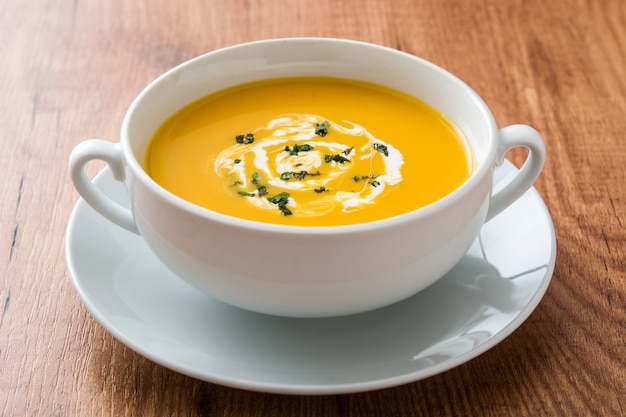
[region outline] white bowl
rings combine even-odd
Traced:
[[[524,193],[540,174],[545,158],[545,149],[538,133],[528,126],[516,125],[498,130],[489,108],[472,89],[448,72],[415,56],[380,46],[348,40],[321,38],[289,38],[254,42],[221,49],[193,59],[169,71],[150,84],[133,102],[123,122],[120,143],[89,139],[77,145],[70,158],[70,175],[82,197],[105,217],[142,237],[159,259],[181,279],[220,300],[246,309],[269,314],[299,317],[319,317],[351,314],[386,306],[410,296],[432,284],[454,266],[466,252],[486,220],[494,216]],[[460,128],[470,144],[475,164],[472,176],[456,190],[430,205],[405,214],[369,223],[341,226],[312,227],[269,224],[244,220],[199,207],[172,194],[153,181],[142,168],[146,147],[156,129],[173,113],[195,100],[226,87],[262,79],[305,75],[339,77],[376,83],[408,93],[436,108]],[[131,211],[122,208],[101,194],[84,174],[84,164],[93,159],[105,159],[117,179],[125,183],[129,191]],[[528,160],[511,183],[492,197],[492,174],[495,166],[503,161],[505,152],[516,145],[530,148]]]

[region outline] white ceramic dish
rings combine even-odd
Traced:
[[[517,124],[498,127],[486,103],[467,85],[445,70],[416,56],[383,46],[342,39],[320,38],[288,38],[256,41],[213,51],[182,63],[150,83],[131,104],[123,120],[118,143],[94,138],[83,141],[72,150],[69,160],[69,173],[75,187],[84,200],[110,221],[140,235],[159,260],[184,281],[215,298],[246,309],[268,314],[301,318],[328,317],[365,312],[393,304],[431,285],[459,262],[468,250],[486,221],[506,208],[529,189],[543,169],[546,151],[541,135],[530,126]],[[312,227],[256,222],[206,209],[181,198],[163,188],[150,177],[143,167],[150,141],[163,121],[187,104],[227,87],[270,78],[286,78],[295,76],[327,76],[368,82],[395,89],[424,101],[446,117],[462,133],[471,152],[472,171],[470,177],[442,198],[418,209],[372,222]],[[132,210],[124,209],[102,195],[87,177],[83,169],[92,160],[104,160],[116,179],[126,185]],[[492,189],[493,169],[502,162],[507,152],[516,147],[527,148],[527,157],[516,178],[494,193]],[[313,141],[317,158],[324,158],[323,145]],[[281,176],[281,172],[267,173],[262,165],[255,168],[264,176]],[[202,156],[191,165],[213,163]],[[301,132],[315,133],[311,126]]]
[[[222,385],[257,391],[292,394],[340,394],[385,388],[419,380],[455,367],[485,352],[508,336],[525,321],[541,300],[549,284],[555,264],[556,246],[553,223],[541,198],[533,188],[511,206],[485,225],[469,252],[453,270],[430,287],[405,301],[371,312],[335,318],[304,319],[269,316],[238,309],[215,300],[189,286],[169,272],[151,252],[140,237],[124,230],[100,216],[81,200],[77,203],[69,222],[66,239],[67,262],[73,283],[84,304],[97,320],[121,342],[153,361],[183,374]],[[106,168],[94,179],[97,186],[116,201],[127,204],[126,191],[122,183],[114,180]],[[499,185],[517,171],[509,162],[494,173]]]

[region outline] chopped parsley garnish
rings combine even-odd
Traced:
[[[241,144],[250,144],[254,142],[254,136],[252,133],[248,133],[244,135],[242,134],[238,135],[235,137],[236,143]]]
[[[328,189],[323,186],[320,186],[320,187],[313,190],[313,191],[317,193],[321,193],[324,192],[329,191]]]
[[[257,188],[258,196],[260,197],[264,196],[268,194],[268,191],[266,186],[260,186]]]
[[[288,202],[290,195],[288,192],[282,192],[272,197],[268,197],[268,201],[269,201],[274,204],[281,204],[281,203],[285,204]]]
[[[343,151],[342,153],[346,156],[347,156],[353,151],[354,147],[355,146],[348,148]]]
[[[323,137],[327,135],[328,134],[328,130],[327,130],[330,125],[330,121],[325,120],[324,122],[320,123],[316,123],[315,132],[315,134],[320,136]]]
[[[237,164],[241,163],[241,159],[236,159],[235,158],[234,163]]]
[[[252,183],[257,187],[257,191],[259,198],[268,194],[268,190],[266,186],[260,184],[261,176],[258,172],[254,171],[252,175]]]
[[[248,197],[252,197],[257,196],[262,197],[268,194],[268,188],[260,183],[261,176],[255,171],[252,175],[252,182],[256,187],[256,193],[248,191],[239,190],[237,194]],[[237,186],[242,185],[242,181],[235,181],[231,186]]]
[[[388,157],[389,155],[387,146],[381,143],[374,143],[373,147],[374,149],[375,150],[381,153],[385,156]]]
[[[256,195],[256,194],[250,192],[242,191],[238,191],[238,194],[242,196],[251,197],[257,196]]]
[[[286,216],[294,214],[285,206],[289,201],[290,194],[286,192],[282,192],[272,197],[269,197],[267,200],[276,205],[277,205],[282,214]]]
[[[317,176],[322,175],[320,171],[313,172],[311,173],[307,171],[300,171],[298,172],[285,172],[281,173],[280,178],[281,180],[286,181],[293,178],[294,179],[303,180],[307,175],[310,176]]]
[[[354,176],[352,177],[353,181],[358,182],[364,180],[373,180],[367,182],[374,187],[377,187],[381,185],[380,182],[375,180],[379,175],[377,174],[369,174],[371,175]]]
[[[380,175],[377,174],[372,174],[368,175],[358,176],[353,176],[352,179],[356,182],[363,180],[365,180],[374,179]]]
[[[326,154],[325,157],[325,163],[329,163],[333,161],[342,164],[350,161],[351,160],[339,154],[334,155]]]
[[[314,147],[308,144],[304,144],[300,145],[296,144],[291,148],[287,145],[284,150],[290,154],[291,155],[297,156],[300,152],[306,152],[312,150]]]
[[[287,205],[282,204],[278,204],[278,207],[282,214],[286,216],[292,215],[293,214],[290,209],[285,206]]]

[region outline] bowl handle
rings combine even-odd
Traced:
[[[91,139],[82,142],[75,147],[70,155],[69,164],[70,176],[75,187],[81,196],[90,206],[107,219],[129,231],[139,234],[134,218],[130,210],[116,203],[99,190],[87,176],[84,170],[85,165],[91,160],[101,160],[107,163],[115,179],[122,182],[125,180],[124,163],[120,144],[98,139]]]
[[[546,153],[545,145],[539,133],[531,127],[526,125],[517,124],[505,127],[499,130],[499,143],[496,158],[496,165],[499,166],[504,162],[505,154],[511,149],[515,147],[522,146],[529,149],[529,153],[527,158],[520,170],[514,177],[504,188],[493,194],[490,200],[490,206],[487,215],[487,221],[494,217],[523,195],[533,184],[541,172],[545,163]]]

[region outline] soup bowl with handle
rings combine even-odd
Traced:
[[[469,86],[442,68],[410,54],[385,47],[356,41],[327,38],[289,38],[259,41],[232,46],[205,54],[173,68],[148,85],[133,102],[123,120],[119,142],[91,139],[79,143],[70,154],[70,176],[81,197],[99,213],[117,225],[140,236],[163,264],[184,281],[210,296],[228,304],[261,313],[293,317],[326,317],[358,313],[386,306],[411,296],[437,281],[464,256],[484,224],[516,200],[530,188],[542,170],[546,152],[541,136],[528,125],[512,125],[499,129],[487,105]],[[463,133],[471,150],[474,166],[472,174],[462,185],[444,197],[424,207],[399,215],[367,223],[335,226],[296,226],[256,222],[218,213],[183,200],[157,184],[144,170],[143,163],[148,145],[157,128],[170,116],[188,104],[217,91],[253,81],[294,76],[325,76],[370,82],[397,90],[418,98],[441,112]],[[85,165],[93,160],[105,160],[116,180],[125,183],[131,208],[119,206],[104,195],[85,174]],[[507,150],[521,146],[529,149],[526,161],[510,182],[494,193],[492,182],[493,170],[503,162]]]

